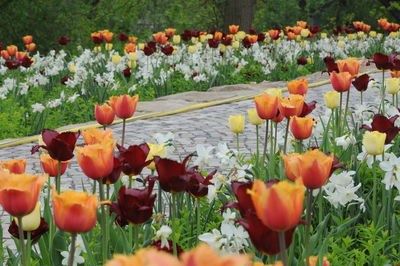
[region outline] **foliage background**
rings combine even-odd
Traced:
[[[252,27],[261,31],[276,26],[282,26],[294,24],[298,20],[303,20],[326,29],[330,29],[337,25],[345,25],[355,20],[362,20],[377,29],[376,18],[385,17],[394,22],[400,22],[400,1],[378,0],[361,0],[357,1],[343,0],[202,0],[72,0],[0,0],[0,15],[2,27],[0,27],[0,41],[7,45],[12,44],[21,44],[21,36],[31,34],[40,51],[47,51],[57,46],[57,39],[64,35],[70,37],[74,43],[85,46],[90,43],[89,34],[94,31],[108,29],[117,33],[122,32],[145,38],[154,32],[162,30],[168,27],[173,27],[181,31],[185,28],[203,30],[216,29],[223,30],[228,16],[226,12],[228,5],[233,5],[237,2],[248,2],[254,13],[250,18]]]

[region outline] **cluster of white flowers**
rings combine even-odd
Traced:
[[[83,264],[85,261],[81,253],[86,253],[86,250],[83,239],[82,238],[80,235],[77,235],[75,246],[74,260],[73,265],[76,266],[79,264]],[[68,265],[68,260],[71,248],[71,247],[72,242],[69,246],[68,251],[62,251],[61,253],[62,258],[63,256],[62,265]]]
[[[379,166],[385,173],[384,179],[382,181],[385,185],[385,190],[391,190],[394,186],[399,192],[400,190],[400,157],[396,157],[396,155],[392,153],[388,153],[385,157],[386,157],[385,160],[380,162]],[[394,199],[399,200],[400,200],[400,196],[398,196]]]
[[[169,226],[165,225],[162,225],[160,229],[156,231],[156,233],[153,240],[156,241],[160,240],[161,242],[161,248],[165,247],[169,248],[168,237],[172,234],[172,230]]]

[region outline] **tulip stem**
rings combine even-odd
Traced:
[[[122,141],[121,142],[122,146],[124,146],[125,136],[125,131],[126,123],[126,119],[123,119],[123,123],[122,136]]]
[[[264,143],[263,158],[263,163],[264,163],[266,155],[267,149],[268,140],[269,124],[269,120],[266,120],[266,127],[265,136]]]
[[[337,123],[338,128],[338,132],[339,132],[338,136],[341,136],[341,129],[340,120],[342,117],[342,104],[343,92],[340,92],[340,103],[339,110],[338,125]]]
[[[26,249],[24,241],[24,236],[23,227],[22,216],[18,216],[20,217],[17,217],[18,221],[18,225],[19,239],[21,251],[21,265],[23,266],[27,266],[28,264],[26,253]]]
[[[285,132],[284,145],[283,151],[285,155],[286,154],[287,144],[288,133],[289,129],[289,125],[290,121],[288,117],[287,122],[286,128]]]
[[[385,80],[384,75],[385,77],[385,72],[383,69],[382,74],[382,84],[381,95],[382,93],[381,99],[382,97],[381,101],[381,105],[382,109],[380,110],[382,110],[381,114],[384,115],[385,111],[384,105],[385,93]]]
[[[176,201],[177,193],[172,193],[172,207],[171,216],[172,221],[173,241],[173,252],[174,256],[177,256],[177,245],[176,237],[177,231],[176,233],[177,228],[176,228],[177,210],[177,205],[176,207],[177,202]]]
[[[256,150],[257,162],[258,164],[259,158],[259,125],[256,125]]]
[[[372,212],[374,224],[376,225],[376,209],[377,205],[376,198],[376,184],[377,186],[376,177],[376,171],[374,167],[373,170],[373,197]],[[376,155],[374,155],[373,158],[373,166],[375,165],[376,161]]]
[[[347,116],[348,107],[349,103],[349,100],[350,88],[347,92],[347,96],[345,109],[344,113],[343,124],[343,129],[344,129],[347,122],[346,118]]]
[[[288,266],[288,258],[286,252],[285,234],[285,232],[278,232],[279,242],[280,253],[282,261],[284,266]]]
[[[236,142],[237,146],[237,150],[239,156],[240,147],[239,142],[239,133],[236,133],[236,138],[237,144]]]
[[[68,264],[66,265],[71,266],[75,265],[74,264],[74,260],[76,247],[76,240],[77,234],[75,233],[73,233],[71,237],[71,248],[69,254],[68,260]]]
[[[276,153],[277,139],[277,133],[278,123],[275,122],[275,124],[274,122],[275,126],[274,141],[274,148],[273,152],[274,154]]]
[[[160,213],[161,215],[162,211],[162,190],[159,180],[158,183],[158,193],[157,197],[158,203],[157,209],[159,214]]]
[[[57,170],[56,185],[57,193],[59,194],[61,190],[61,161],[58,161]]]
[[[103,264],[107,259],[107,234],[106,219],[106,215],[105,208],[104,204],[101,204],[101,219],[102,239],[102,254]],[[99,184],[99,188],[100,200],[101,202],[105,200],[104,195],[104,188],[103,184],[102,179],[100,179],[98,180]]]
[[[196,198],[195,201],[196,199],[196,220],[197,234],[196,243],[198,242],[198,238],[201,233],[200,218],[200,198]]]
[[[307,200],[306,205],[307,203],[306,216],[306,241],[305,245],[306,251],[305,249],[306,261],[306,266],[309,266],[310,264],[309,260],[310,252],[310,235],[311,219],[312,199],[312,189],[307,188]]]

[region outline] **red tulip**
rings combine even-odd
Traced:
[[[132,117],[134,113],[136,110],[137,103],[139,99],[139,95],[137,95],[131,96],[126,94],[124,95],[116,96],[112,96],[109,101],[110,106],[112,107],[114,111],[118,118],[125,119]]]
[[[122,166],[122,170],[126,175],[133,176],[138,175],[142,172],[143,168],[150,164],[153,160],[147,160],[150,149],[147,143],[139,145],[130,145],[127,149],[119,145],[117,145],[119,152],[119,158],[121,162]]]
[[[63,36],[58,39],[58,43],[61,45],[67,45],[70,41],[70,39],[68,37],[64,36]]]
[[[121,175],[122,169],[122,165],[119,159],[120,158],[114,157],[113,168],[112,172],[110,174],[103,178],[103,184],[115,184],[118,180]]]
[[[118,37],[121,42],[127,42],[129,38],[128,35],[121,33],[120,34],[119,32]]]
[[[350,87],[352,78],[352,75],[348,72],[339,72],[341,73],[332,72],[330,76],[330,79],[332,86],[336,91],[341,92],[348,91]]]
[[[102,104],[104,105],[95,105],[95,117],[98,123],[104,126],[109,125],[113,123],[115,117],[115,113],[113,108],[106,103]]]
[[[193,197],[200,198],[206,196],[208,193],[208,185],[209,185],[213,184],[209,181],[213,178],[213,176],[216,172],[216,170],[208,174],[206,178],[205,178],[197,171],[197,167],[193,167],[187,172],[192,172],[194,173],[190,175],[189,183],[188,181],[187,192],[190,193]]]
[[[172,55],[173,51],[174,53],[174,49],[173,47],[169,45],[164,45],[166,46],[161,47],[161,52],[168,56],[171,55]]]
[[[317,102],[315,101],[311,101],[313,102],[307,103],[304,102],[302,111],[300,115],[298,116],[300,117],[304,117],[311,113],[316,107]]]
[[[355,79],[352,83],[355,88],[359,91],[361,92],[366,91],[368,87],[369,81],[373,80],[375,79],[371,79],[368,74],[363,74]]]
[[[390,118],[388,118],[380,114],[376,114],[373,118],[373,120],[371,124],[371,126],[363,125],[360,127],[369,131],[378,131],[382,133],[386,133],[385,145],[391,143],[394,138],[396,137],[400,130],[400,128],[395,126],[394,124],[399,115],[396,115]]]
[[[154,159],[155,164],[158,175],[158,179],[161,187],[164,191],[169,192],[177,193],[185,191],[187,188],[190,177],[187,173],[186,166],[191,155],[188,155],[181,163],[173,160],[161,158],[157,156]]]
[[[208,39],[208,44],[210,48],[218,48],[219,44],[219,40],[213,39]]]

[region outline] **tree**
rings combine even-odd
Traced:
[[[254,8],[257,0],[225,0],[224,23],[224,30],[227,30],[229,25],[235,24],[240,26],[240,29],[247,31],[248,29],[252,27],[253,20],[254,16]]]

